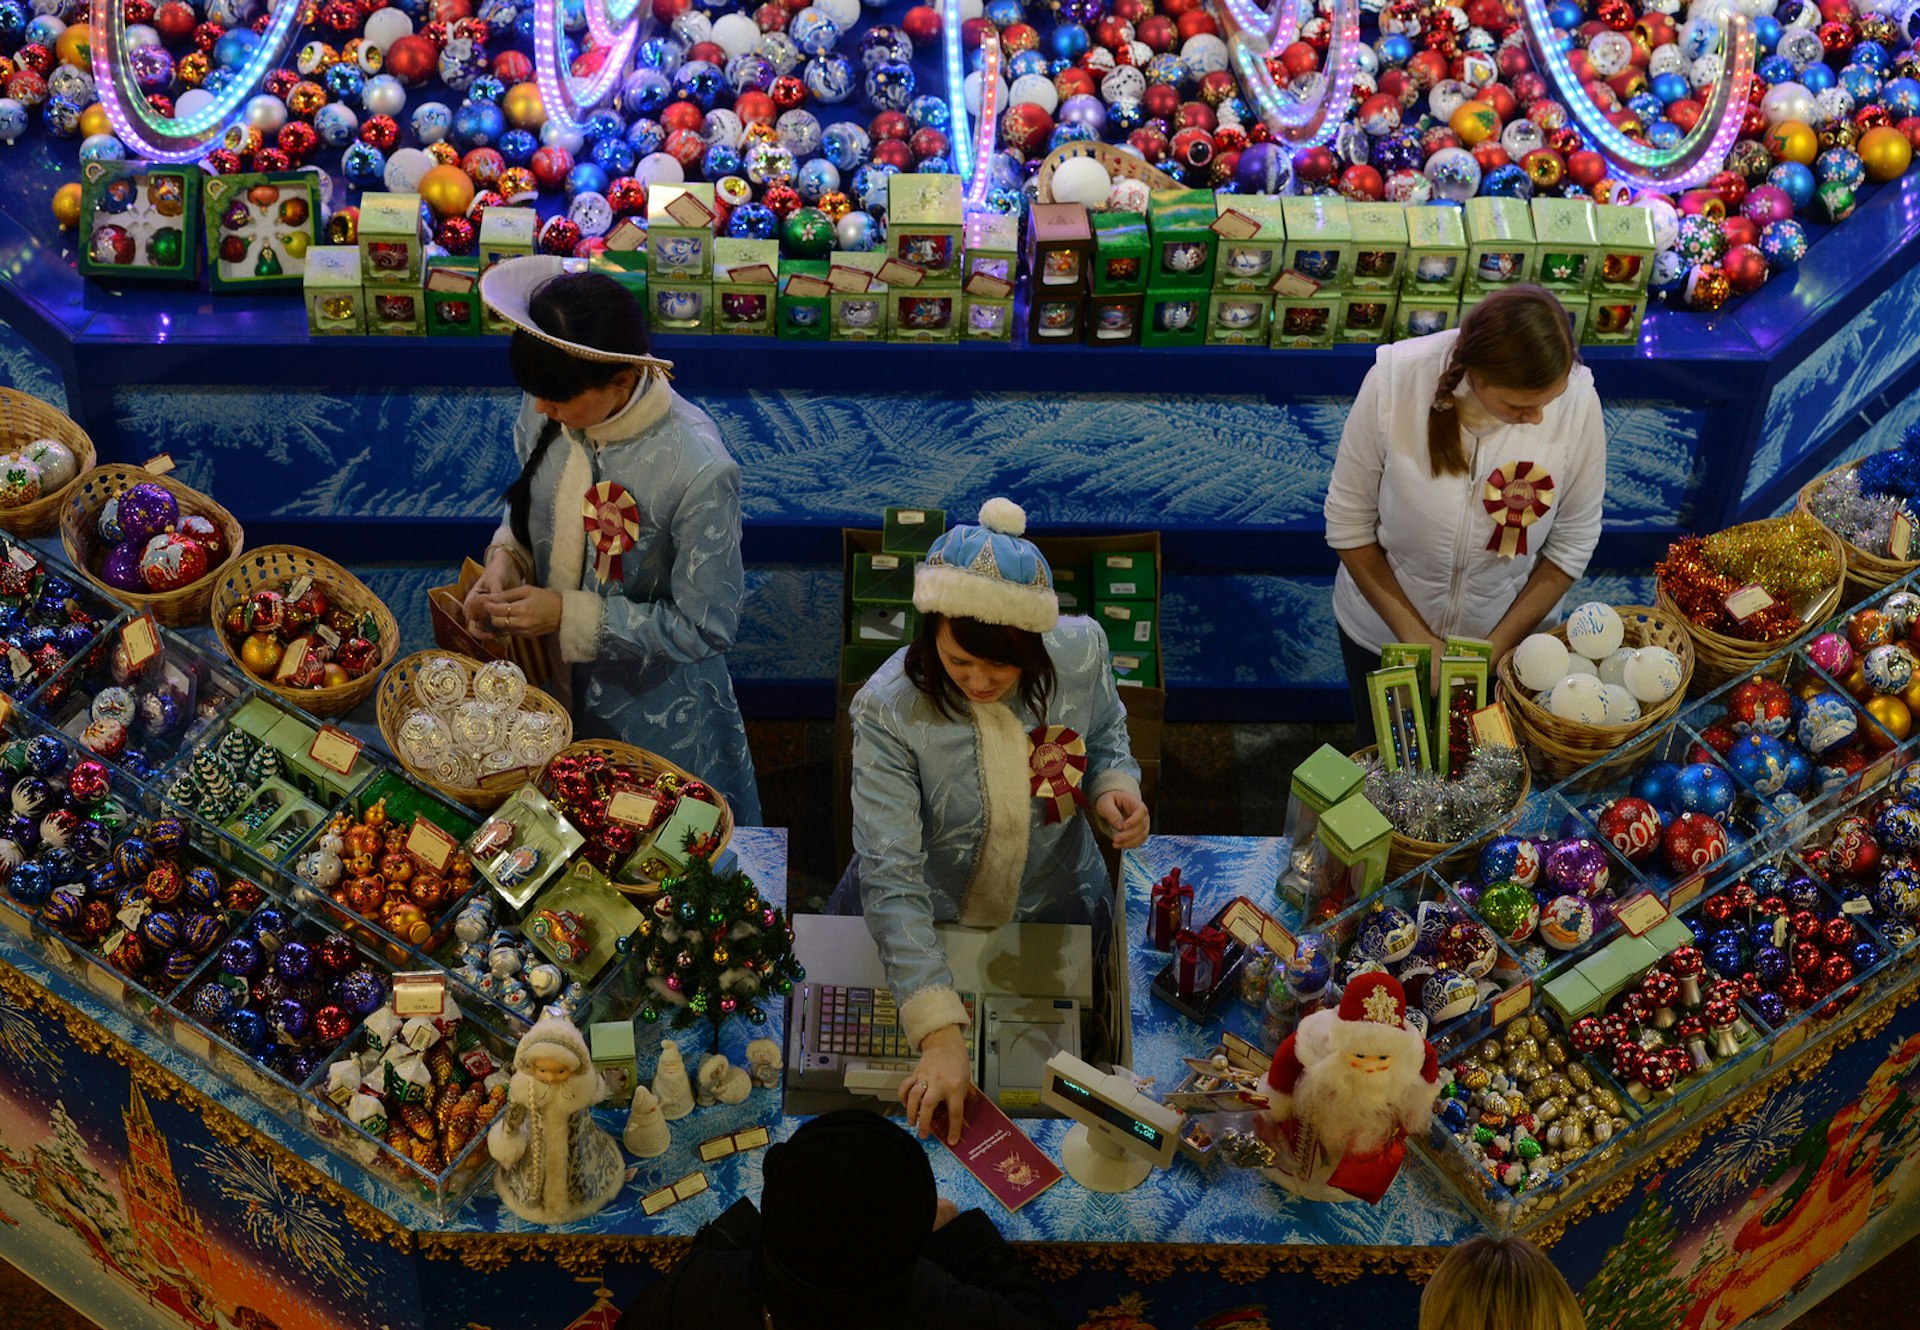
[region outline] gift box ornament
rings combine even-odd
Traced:
[[[1404,295],[1427,297],[1457,296],[1462,288],[1466,271],[1467,239],[1463,212],[1458,208],[1448,205],[1411,206],[1403,211],[1408,235],[1408,255],[1403,269],[1401,290]]]
[[[1086,342],[1094,346],[1118,346],[1137,345],[1141,341],[1146,297],[1142,294],[1127,295],[1094,295],[1087,301]]]
[[[416,193],[367,193],[362,195],[358,225],[358,241],[362,259],[363,277],[367,285],[419,286],[423,274],[423,228],[420,196]]]
[[[83,165],[77,265],[83,276],[192,280],[198,268],[203,218],[200,205],[202,178],[198,168],[115,162],[88,162]]]
[[[1517,198],[1479,196],[1468,200],[1464,208],[1468,245],[1467,290],[1482,293],[1534,280],[1536,244],[1529,204]]]
[[[1150,292],[1146,296],[1145,320],[1141,335],[1141,345],[1156,348],[1196,347],[1204,344],[1206,329],[1207,293],[1196,291]]]
[[[830,256],[828,274],[830,339],[849,341],[880,341],[886,339],[890,315],[887,284],[878,277],[879,269],[889,256],[881,252],[834,251]]]
[[[1009,298],[996,298],[977,296],[969,292],[963,293],[961,336],[962,340],[1010,342],[1015,321],[1014,301]]]
[[[1091,289],[1095,295],[1120,295],[1141,293],[1147,289],[1149,244],[1148,227],[1145,219],[1131,212],[1118,211],[1093,214],[1094,252],[1091,273]]]
[[[1208,291],[1212,286],[1218,236],[1212,228],[1218,216],[1213,191],[1202,189],[1156,190],[1151,195],[1148,212],[1150,247],[1148,266],[1148,289],[1155,291]]]
[[[892,174],[887,180],[887,252],[891,257],[921,270],[929,283],[957,285],[961,271],[964,184],[958,175],[909,172]]]
[[[1352,234],[1347,201],[1337,195],[1287,196],[1282,201],[1286,230],[1285,267],[1306,277],[1326,288],[1342,288],[1351,278]]]
[[[1351,344],[1377,344],[1386,342],[1392,337],[1398,297],[1394,291],[1355,291],[1340,297],[1339,330],[1336,336],[1337,342]]]
[[[1215,291],[1209,298],[1207,326],[1205,340],[1208,345],[1240,345],[1263,346],[1269,342],[1269,321],[1272,316],[1274,297],[1264,294]]]
[[[1028,303],[1029,319],[1027,335],[1031,344],[1068,344],[1082,340],[1087,299],[1080,291],[1063,289],[1055,291],[1030,290]]]
[[[1285,232],[1284,213],[1280,199],[1260,196],[1220,194],[1216,196],[1216,217],[1211,226],[1217,238],[1213,282],[1215,290],[1268,294],[1271,281],[1284,267]]]
[[[1225,957],[1230,938],[1221,928],[1210,925],[1197,929],[1185,929],[1175,937],[1173,945],[1176,987],[1181,997],[1190,1000],[1211,992],[1222,976]]]
[[[363,291],[363,302],[367,315],[367,333],[375,335],[423,335],[426,330],[426,294],[423,288],[403,288],[370,284]]]
[[[1598,290],[1588,301],[1582,339],[1586,344],[1603,345],[1629,344],[1638,341],[1648,302],[1644,294],[1629,298]]]
[[[715,202],[714,187],[708,183],[656,184],[648,193],[648,272],[656,287],[665,279],[689,281],[709,279],[713,272]]]
[[[1364,772],[1353,760],[1330,745],[1323,745],[1293,770],[1283,832],[1289,844],[1288,861],[1279,879],[1278,894],[1304,911],[1305,892],[1312,879],[1319,852],[1317,830],[1321,814],[1358,792],[1364,784]]]
[[[1153,950],[1166,951],[1171,949],[1177,936],[1187,931],[1190,927],[1193,898],[1193,888],[1182,881],[1181,869],[1176,867],[1151,887],[1147,928],[1147,943]]]
[[[963,227],[962,286],[976,275],[985,275],[1010,284],[1016,280],[1020,243],[1019,217],[1015,214],[1001,213],[983,210],[967,216]]]
[[[714,320],[713,306],[714,288],[711,280],[668,278],[650,274],[649,302],[649,324],[655,331],[683,333],[706,333],[712,331]]]
[[[1329,918],[1384,884],[1393,831],[1390,822],[1362,795],[1355,793],[1321,814],[1315,831],[1320,850],[1311,884],[1304,897],[1303,916],[1311,919]]]
[[[912,286],[904,287],[890,285],[886,299],[889,306],[889,324],[888,341],[909,343],[945,343],[958,341],[961,321],[963,296],[957,287]]]
[[[1425,336],[1457,327],[1461,308],[1458,296],[1427,296],[1402,294],[1393,315],[1394,340]]]
[[[432,256],[428,259],[424,281],[426,330],[429,335],[469,336],[478,334],[482,327],[482,303],[478,295],[479,261],[473,257]]]
[[[1407,206],[1391,203],[1350,203],[1348,213],[1353,249],[1353,266],[1347,289],[1388,292],[1397,291],[1401,285],[1406,266],[1410,243]]]
[[[1269,345],[1277,349],[1322,349],[1332,345],[1339,331],[1343,297],[1338,294],[1317,294],[1305,297],[1274,296],[1274,312],[1269,334]]]
[[[499,262],[518,257],[530,256],[535,253],[539,221],[538,213],[533,207],[515,206],[503,207],[495,206],[484,209],[478,236],[478,258],[483,272]]]
[[[1367,674],[1367,686],[1372,724],[1381,764],[1387,771],[1416,768],[1433,769],[1435,764],[1427,739],[1429,732],[1426,711],[1428,681],[1419,668],[1411,665],[1391,665]]]
[[[647,228],[642,220],[632,215],[619,218],[604,237],[606,247],[593,257],[604,260],[608,267],[621,271],[642,272],[647,271]]]
[[[1599,243],[1596,228],[1596,209],[1591,199],[1543,198],[1532,199],[1530,206],[1537,251],[1537,283],[1557,294],[1583,295],[1597,278]]]
[[[285,289],[300,286],[308,252],[319,243],[319,206],[317,177],[305,172],[216,176],[205,182],[203,201],[209,277],[214,291]]]
[[[606,1089],[605,1099],[617,1103],[630,1099],[638,1079],[635,1027],[631,1020],[593,1023],[588,1028],[591,1062]]]
[[[308,312],[310,332],[315,335],[362,334],[366,331],[366,318],[361,269],[361,256],[357,247],[317,247],[309,251],[303,278],[303,293]]]
[[[1085,289],[1093,250],[1093,230],[1086,207],[1077,203],[1058,203],[1046,204],[1036,202],[1031,207],[1028,221],[1026,255],[1031,277],[1030,302],[1047,292]]]
[[[829,263],[824,260],[792,260],[781,263],[780,282],[775,320],[775,333],[780,340],[819,341],[828,339],[830,292],[828,283]]]
[[[771,336],[775,333],[774,315],[780,268],[779,241],[770,240],[747,240],[722,236],[714,241],[714,331],[723,334]]]
[[[1647,290],[1653,258],[1657,248],[1653,215],[1649,209],[1628,205],[1597,207],[1594,218],[1598,263],[1591,289],[1595,296],[1608,295],[1632,298],[1643,296]]]

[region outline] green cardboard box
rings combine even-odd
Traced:
[[[1093,251],[1093,228],[1086,208],[1080,203],[1035,203],[1030,206],[1026,239],[1026,257],[1031,276],[1030,302],[1044,292],[1086,288]]]
[[[1216,290],[1267,293],[1274,278],[1284,269],[1286,236],[1283,207],[1278,197],[1216,194],[1216,218],[1212,226],[1218,237],[1213,282]]]
[[[1584,295],[1597,275],[1599,243],[1596,230],[1595,207],[1590,199],[1549,198],[1538,197],[1531,200],[1530,209],[1538,255],[1536,267],[1538,284],[1560,295]]]
[[[1428,296],[1403,294],[1399,300],[1394,313],[1394,340],[1423,336],[1457,327],[1460,311],[1460,299],[1455,296]]]
[[[962,285],[979,273],[1013,285],[1016,280],[1020,245],[1020,220],[1017,215],[983,210],[967,216],[963,225]]]
[[[530,256],[535,254],[539,224],[538,212],[530,206],[487,207],[483,212],[478,239],[478,254],[480,267],[483,272],[499,262],[512,258]]]
[[[254,697],[241,704],[229,719],[230,726],[261,742],[265,742],[267,736],[282,718],[282,713],[262,698]]]
[[[1343,298],[1337,291],[1324,291],[1318,295],[1293,298],[1282,296],[1274,297],[1274,317],[1271,325],[1269,345],[1277,349],[1317,349],[1332,346],[1339,332]]]
[[[1161,348],[1196,347],[1204,344],[1206,328],[1206,292],[1178,291],[1162,292],[1150,290],[1146,296],[1141,342],[1143,346]]]
[[[1111,651],[1135,654],[1150,654],[1157,645],[1157,608],[1153,600],[1105,601],[1097,604],[1094,616],[1106,633]]]
[[[887,295],[889,327],[888,341],[904,343],[949,343],[957,341],[963,316],[963,296],[957,286],[924,284],[910,287],[891,286]]]
[[[1653,217],[1648,209],[1631,205],[1609,205],[1595,209],[1596,242],[1598,249],[1598,267],[1592,287],[1593,294],[1635,297],[1644,295],[1647,289],[1656,243]]]
[[[367,332],[371,335],[395,335],[410,336],[425,335],[427,294],[422,287],[403,288],[392,285],[377,285],[369,283],[363,296],[367,314]]]
[[[775,318],[776,337],[784,340],[821,341],[828,339],[830,294],[828,283],[829,263],[824,260],[789,260],[781,262],[780,287]]]
[[[1146,296],[1142,293],[1114,295],[1093,295],[1087,300],[1086,341],[1091,346],[1122,346],[1139,344],[1143,329]]]
[[[964,185],[959,175],[904,172],[888,176],[888,204],[886,234],[889,256],[923,270],[928,284],[957,284],[961,274],[962,234],[964,215]]]
[[[1353,265],[1347,288],[1356,291],[1397,291],[1403,279],[1410,245],[1407,206],[1395,203],[1350,203],[1348,213],[1353,246]]]
[[[615,1104],[629,1101],[638,1082],[635,1028],[632,1020],[612,1022],[596,1022],[589,1025],[588,1034],[592,1066],[605,1087],[604,1099]]]
[[[1574,972],[1580,974],[1600,996],[1605,1002],[1630,982],[1633,976],[1618,957],[1605,948],[1578,961],[1574,967]]]
[[[1370,894],[1384,884],[1393,826],[1362,794],[1356,794],[1323,812],[1314,831],[1321,850],[1322,869],[1304,893],[1306,918],[1326,918],[1326,905],[1335,904],[1341,908]]]
[[[648,271],[656,288],[667,280],[686,281],[710,279],[713,269],[715,198],[712,184],[700,183],[657,184],[648,191]]]
[[[1148,215],[1151,250],[1148,261],[1148,288],[1156,292],[1181,291],[1208,291],[1212,286],[1218,236],[1212,228],[1218,216],[1213,192],[1205,189],[1156,190],[1151,194]]]
[[[1377,344],[1390,340],[1393,334],[1394,316],[1398,302],[1398,293],[1390,290],[1366,290],[1350,292],[1340,297],[1340,321],[1336,339],[1340,343]]]
[[[885,644],[848,643],[842,645],[840,679],[842,683],[855,684],[864,682],[900,648]]]
[[[299,288],[307,253],[320,242],[318,178],[309,171],[241,174],[209,177],[202,191],[209,281],[215,292]]]
[[[886,340],[889,320],[888,287],[876,275],[888,256],[882,252],[834,251],[829,258],[829,325],[831,340],[864,341]]]
[[[922,558],[927,554],[935,540],[946,531],[946,513],[941,509],[909,507],[889,507],[884,510],[881,548],[884,553]]]
[[[963,318],[961,333],[963,340],[976,341],[1011,341],[1015,318],[1014,301],[1010,298],[990,298],[963,292]]]
[[[364,279],[368,286],[392,285],[417,288],[422,280],[424,246],[420,196],[416,193],[365,192],[361,197],[357,237],[361,253]]]
[[[1092,603],[1092,570],[1089,566],[1054,564],[1052,568],[1054,588],[1062,614],[1090,614]]]
[[[1476,196],[1465,203],[1465,219],[1468,242],[1467,294],[1482,293],[1533,281],[1535,271],[1536,246],[1531,214],[1527,202],[1513,198]]]
[[[1097,604],[1118,600],[1154,600],[1157,595],[1157,571],[1153,554],[1146,551],[1108,551],[1096,555],[1093,566],[1093,600]]]
[[[478,335],[482,329],[481,302],[478,292],[479,262],[475,257],[442,256],[428,257],[424,281],[426,332],[430,335]]]
[[[1209,296],[1206,341],[1208,345],[1264,346],[1268,343],[1274,297],[1266,294],[1235,291],[1215,291]]]
[[[1663,957],[1680,948],[1697,945],[1691,929],[1685,922],[1674,916],[1670,915],[1645,933],[1645,940],[1652,944],[1659,955]]]
[[[1286,267],[1320,284],[1325,295],[1345,286],[1351,278],[1352,233],[1347,200],[1337,195],[1284,196],[1282,202],[1286,231]]]
[[[1109,656],[1116,683],[1119,687],[1134,687],[1157,688],[1159,683],[1158,658],[1156,652],[1115,652]]]
[[[1117,295],[1138,293],[1146,290],[1148,277],[1147,264],[1149,249],[1148,227],[1145,219],[1131,212],[1116,211],[1093,214],[1092,221],[1095,242],[1091,276],[1091,290],[1096,295]]]
[[[308,312],[310,333],[316,335],[360,335],[366,332],[366,304],[361,276],[361,256],[357,246],[315,247],[309,251],[303,278],[303,296]]]
[[[713,283],[708,278],[685,279],[650,273],[648,324],[656,332],[693,333],[704,334],[712,331],[714,323]]]
[[[1657,964],[1663,954],[1649,936],[1635,937],[1630,934],[1622,933],[1607,944],[1604,950],[1612,955],[1631,981],[1636,979]]]
[[[1604,1005],[1604,999],[1587,977],[1575,969],[1569,969],[1547,983],[1544,989],[1545,1000],[1564,1020],[1569,1022],[1597,1011]]]
[[[1409,206],[1404,212],[1408,233],[1408,255],[1403,274],[1402,295],[1426,297],[1448,296],[1457,298],[1463,287],[1467,264],[1467,242],[1464,214],[1460,208],[1445,204]]]
[[[624,271],[643,272],[647,271],[647,230],[643,220],[630,215],[619,218],[605,236],[605,248],[594,257],[604,261],[608,267]]]
[[[715,312],[714,332],[721,334],[771,336],[775,333],[774,317],[780,265],[779,241],[773,240],[749,240],[720,236],[713,241]]]
[[[914,574],[919,561],[915,557],[881,553],[873,554],[858,552],[854,554],[850,598],[854,604],[880,604],[911,605],[913,598]]]
[[[82,276],[192,281],[197,274],[202,246],[201,173],[196,166],[102,161],[83,164],[77,266]]]
[[[849,641],[858,644],[882,644],[895,648],[906,645],[919,632],[919,614],[910,606],[886,605],[856,605],[849,626]]]

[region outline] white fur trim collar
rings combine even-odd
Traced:
[[[584,448],[569,431],[564,431],[557,442],[567,447],[566,458],[555,489],[551,528],[553,534],[547,581],[548,589],[564,592],[581,589],[585,561],[586,533],[581,516],[581,506],[591,482],[591,470]]]
[[[1004,703],[971,703],[976,738],[985,828],[959,913],[959,922],[972,926],[996,926],[1012,921],[1028,856],[1032,807],[1030,797],[1030,758],[1028,737],[1017,717]]]
[[[596,445],[621,442],[632,438],[656,425],[665,418],[671,408],[672,390],[664,381],[649,375],[642,375],[638,385],[624,406],[605,421],[584,431],[587,440]]]

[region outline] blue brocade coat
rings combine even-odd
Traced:
[[[1067,726],[1086,740],[1087,764],[1082,785],[1089,807],[1110,789],[1139,795],[1139,766],[1133,759],[1103,630],[1090,619],[1072,617],[1042,636],[1058,675],[1046,718],[1031,714],[1017,699],[983,705],[964,702],[971,715],[945,720],[905,674],[903,649],[877,671],[851,702],[854,860],[848,870],[901,1012],[902,1024],[915,1045],[926,1033],[967,1019],[933,925],[940,921],[992,927],[1011,921],[1086,923],[1112,886],[1086,811],[1051,825],[1032,794],[1028,734],[1042,724]]]
[[[533,477],[529,521],[536,580],[564,598],[557,648],[570,667],[576,737],[625,741],[666,757],[726,795],[739,825],[759,825],[761,814],[752,760],[724,656],[736,638],[744,595],[738,469],[712,420],[660,380],[650,378],[610,420],[583,432],[561,429]],[[621,484],[638,504],[638,543],[621,555],[619,583],[601,583],[581,511],[588,489],[603,480]],[[523,467],[544,423],[530,397],[524,398],[514,430],[515,454]],[[504,520],[494,539],[518,545]]]

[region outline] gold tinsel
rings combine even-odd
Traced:
[[[1704,537],[1702,557],[1712,567],[1742,585],[1758,583],[1777,601],[1784,601],[1797,609],[1808,605],[1824,594],[1842,575],[1836,559],[1819,523],[1805,513],[1750,522]]]

